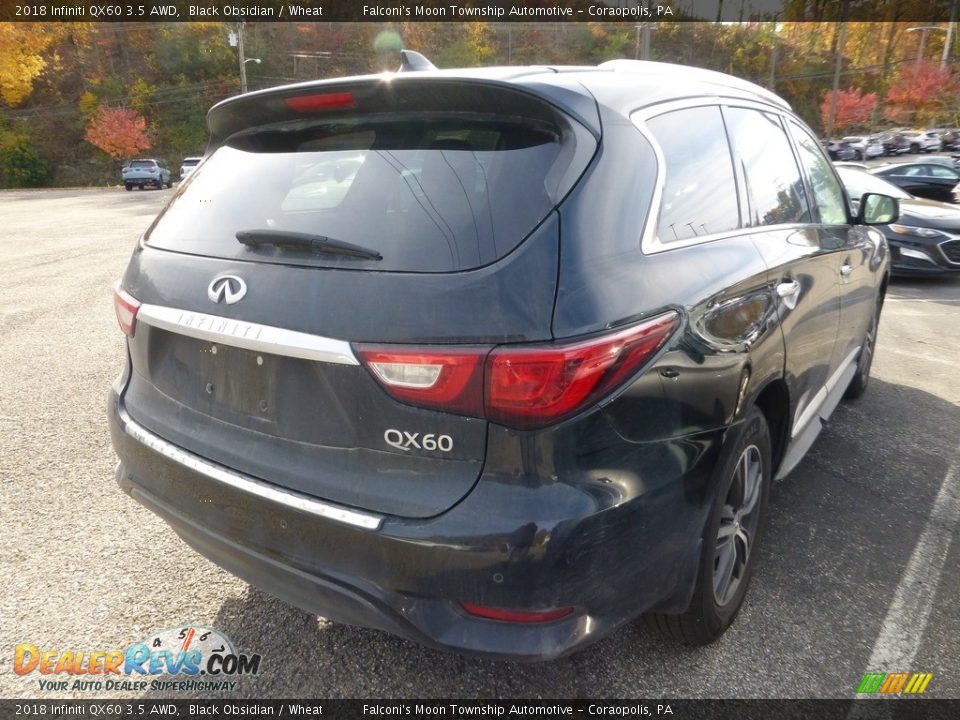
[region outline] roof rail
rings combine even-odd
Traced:
[[[400,51],[401,59],[401,64],[397,72],[429,71],[437,69],[425,56],[412,50],[403,49]]]
[[[752,82],[724,73],[692,66],[646,61],[622,59],[618,59],[601,63],[597,68],[621,72],[628,72],[649,73],[664,76],[676,77],[680,79],[687,77],[730,87],[753,93],[790,110],[790,105],[785,100],[769,90]]]

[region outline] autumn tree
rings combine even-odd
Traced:
[[[85,136],[86,140],[115,159],[121,159],[133,156],[151,147],[151,141],[147,131],[145,119],[132,109],[101,107],[88,125]]]
[[[835,111],[833,127],[838,133],[842,133],[849,129],[869,125],[871,117],[877,105],[878,99],[876,93],[863,93],[860,88],[852,88],[848,90],[841,89],[836,91]],[[829,118],[833,95],[833,91],[824,91],[820,111],[821,119],[824,127],[829,127]]]
[[[62,29],[53,24],[27,23],[0,23],[0,97],[10,106],[18,106],[32,93],[34,81],[48,65],[47,60],[43,56],[44,51],[62,34]]]
[[[960,102],[960,80],[947,69],[942,69],[935,63],[923,61],[918,64],[905,65],[894,83],[887,92],[885,114],[889,119],[899,124],[935,125],[940,123],[955,124],[957,107]]]

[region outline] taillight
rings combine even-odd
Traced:
[[[568,607],[537,611],[512,610],[470,603],[460,602],[461,607],[470,615],[485,619],[516,623],[533,624],[549,622],[563,618],[573,613],[574,607]]]
[[[285,98],[285,104],[291,109],[297,112],[319,112],[344,108],[353,108],[356,103],[352,92],[335,92],[289,97]]]
[[[490,348],[460,348],[445,350],[409,349],[392,346],[362,346],[358,352],[376,378],[391,395],[402,402],[464,415],[481,416],[483,408],[483,362]]]
[[[576,342],[445,349],[434,347],[378,346],[362,345],[357,347],[358,354],[387,392],[400,401],[426,408],[489,419],[500,424],[520,429],[543,427],[568,417],[613,390],[643,365],[663,344],[675,328],[679,319],[676,312],[670,312],[639,324]]]
[[[119,280],[114,286],[113,297],[114,295],[114,306],[117,319],[119,325],[124,334],[130,337],[134,335],[136,324],[136,319],[141,303],[122,289]]]
[[[676,325],[678,314],[671,312],[635,326],[574,343],[537,346],[500,346],[491,353],[486,364],[486,417],[494,422],[518,428],[542,427],[572,414],[587,403],[597,400],[632,374],[661,347]]]

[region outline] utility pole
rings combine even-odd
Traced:
[[[826,131],[828,139],[833,136],[834,124],[836,115],[837,97],[840,82],[846,33],[846,23],[848,4],[848,0],[844,0],[841,12],[840,27],[840,35],[837,43],[835,68],[827,126]]]
[[[932,30],[946,32],[946,37],[943,52],[941,56],[940,66],[940,70],[945,70],[952,40],[953,28],[953,20],[955,9],[955,0],[951,7],[951,19],[946,28],[935,26],[923,26],[907,28],[905,32],[921,32],[920,38],[919,47],[915,62],[914,81],[918,78],[922,61],[924,57],[924,52],[927,32]]]
[[[775,20],[772,24],[773,28],[773,34],[771,56],[771,61],[769,81],[769,89],[774,92],[775,92],[777,58],[778,48],[778,42],[777,23]]]
[[[240,74],[241,90],[242,94],[247,92],[247,79],[245,65],[246,67],[244,48],[244,30],[245,22],[240,22],[238,25],[238,54]]]
[[[957,0],[952,0],[951,4],[949,21],[947,27],[947,32],[943,52],[941,58],[940,69],[942,71],[946,69],[950,59],[950,55],[953,39],[954,25],[956,20],[957,4]]]
[[[922,60],[924,55],[925,42],[928,29],[925,27],[920,29],[920,39],[917,57],[915,63],[914,80],[918,80]]]

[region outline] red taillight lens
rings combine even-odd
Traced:
[[[134,298],[122,289],[119,280],[114,287],[114,306],[118,324],[125,335],[132,337],[135,331],[137,314],[140,307],[141,303]]]
[[[427,408],[488,419],[503,425],[520,429],[543,427],[568,417],[614,388],[631,375],[661,347],[679,322],[677,312],[670,312],[639,324],[577,342],[489,347],[459,348],[440,350],[430,347],[378,346],[357,346],[357,353],[387,392],[400,401]]]
[[[441,352],[422,349],[404,349],[386,346],[360,346],[358,353],[375,377],[392,396],[401,401],[438,410],[474,416],[482,416],[483,404],[483,361],[489,351],[489,347],[449,349]]]
[[[471,603],[461,602],[461,607],[469,614],[475,617],[506,622],[534,624],[548,622],[566,617],[574,612],[574,608],[570,607],[559,608],[541,611],[527,611],[503,609]]]
[[[677,313],[671,312],[635,326],[575,343],[520,347],[503,346],[495,349],[486,362],[486,415],[491,421],[518,428],[532,428],[545,426],[568,416],[587,403],[599,398],[632,374],[660,348],[672,332],[678,321]]]
[[[317,112],[345,108],[353,108],[355,104],[353,93],[349,92],[335,92],[333,93],[317,94],[291,97],[285,98],[286,105],[291,109],[297,112]]]

